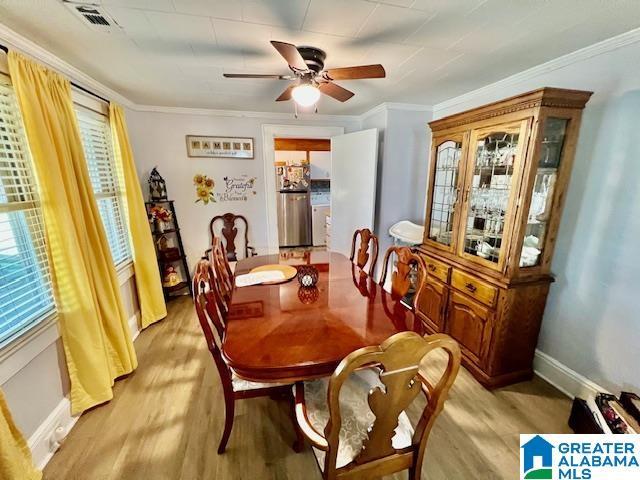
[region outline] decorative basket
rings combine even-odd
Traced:
[[[297,267],[298,272],[297,275],[298,280],[301,286],[306,288],[315,286],[318,280],[319,276],[318,270],[314,266],[310,265],[302,265]]]

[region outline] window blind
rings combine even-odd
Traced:
[[[90,178],[108,240],[114,263],[116,267],[131,260],[128,233],[124,219],[124,197],[122,187],[123,183],[121,173],[117,167],[113,150],[111,134],[107,117],[78,105],[76,111]]]
[[[44,233],[44,227],[32,162],[28,149],[16,99],[11,85],[0,74],[0,346],[16,337],[55,311]]]

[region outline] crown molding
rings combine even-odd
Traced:
[[[359,117],[360,121],[375,115],[384,111],[394,110],[398,110],[420,112],[432,112],[434,109],[434,107],[430,105],[418,104],[402,103],[392,102],[384,102],[380,104],[363,113]]]
[[[0,22],[0,39],[11,49],[19,51],[28,55],[36,59],[71,79],[75,82],[90,90],[107,98],[112,99],[125,106],[130,107],[134,104],[129,99],[101,83],[37,44],[4,25]]]
[[[171,114],[232,117],[239,118],[260,118],[286,120],[291,120],[295,118],[293,113],[232,110],[201,108],[176,107],[149,105],[132,104],[129,108],[135,111]],[[361,117],[356,115],[338,115],[305,113],[300,113],[296,119],[306,121],[330,121],[355,122],[359,121]]]
[[[378,114],[384,112],[386,113],[387,109],[385,103],[382,103],[378,105],[365,112],[360,115],[359,114],[360,121],[362,121],[368,118]]]
[[[461,104],[475,100],[476,98],[502,92],[507,87],[513,86],[536,77],[568,66],[602,54],[607,53],[640,41],[640,27],[580,49],[510,76],[498,81],[434,105],[433,109],[436,114],[440,111],[449,109]]]
[[[286,119],[290,120],[294,117],[292,113],[255,111],[229,110],[202,108],[176,107],[149,105],[132,104],[130,108],[135,111],[174,114],[235,117],[279,119]],[[402,103],[384,102],[359,115],[355,115],[337,114],[333,115],[327,114],[316,114],[302,113],[298,115],[298,120],[309,121],[336,121],[357,122],[365,119],[382,111],[387,111],[392,109],[397,110],[425,112],[433,112],[433,106],[426,105]]]

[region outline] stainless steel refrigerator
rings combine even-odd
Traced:
[[[283,247],[308,246],[312,244],[310,192],[310,174],[308,165],[276,166],[276,184],[278,189],[277,198],[279,245]]]

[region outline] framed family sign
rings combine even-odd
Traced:
[[[186,135],[187,152],[189,157],[194,158],[220,157],[229,158],[250,159],[254,158],[254,138],[201,136]]]

